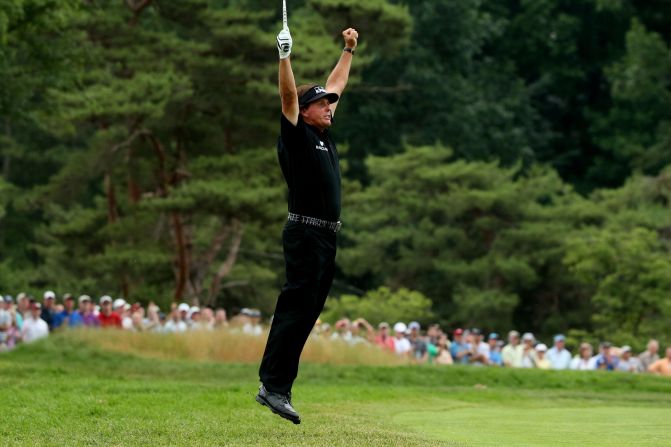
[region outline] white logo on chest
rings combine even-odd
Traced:
[[[320,144],[315,146],[315,147],[317,150],[328,151],[328,147],[324,145],[324,142],[320,140],[319,142]]]

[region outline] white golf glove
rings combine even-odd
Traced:
[[[288,57],[291,53],[292,41],[291,35],[288,28],[284,28],[280,32],[277,37],[277,45],[280,59],[284,59]]]

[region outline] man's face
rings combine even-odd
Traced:
[[[564,349],[565,345],[565,344],[564,340],[559,340],[555,343],[556,348],[560,351]]]
[[[29,307],[29,299],[27,298],[23,298],[18,301],[18,306],[20,311],[22,312],[26,311]]]
[[[628,360],[631,356],[631,352],[629,351],[623,351],[621,355],[623,360]]]
[[[72,299],[69,299],[65,300],[64,304],[67,311],[72,311],[74,307],[74,300]]]
[[[108,301],[104,301],[101,305],[101,310],[103,313],[107,315],[111,313],[112,309],[112,303]]]
[[[44,306],[47,308],[49,308],[53,307],[54,303],[55,300],[52,298],[45,298],[44,302]]]
[[[321,130],[328,129],[331,125],[331,121],[332,119],[329,100],[325,98],[322,98],[311,103],[307,106],[301,109],[300,113],[305,123],[309,124],[316,127]]]
[[[654,342],[650,342],[648,345],[648,349],[651,354],[655,354],[658,352],[659,348],[659,347],[658,343]]]
[[[31,313],[34,319],[36,319],[40,317],[41,313],[41,308],[36,307],[32,307],[31,309]]]
[[[510,336],[509,339],[510,344],[514,346],[519,344],[519,337],[515,336]]]

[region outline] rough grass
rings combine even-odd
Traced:
[[[58,335],[0,357],[0,394],[3,404],[0,445],[271,445],[324,446],[529,445],[669,445],[666,414],[671,414],[671,380],[656,377],[606,373],[555,372],[464,367],[326,365],[305,363],[295,387],[294,402],[304,419],[298,427],[271,414],[252,400],[257,386],[257,364],[248,364],[148,358],[104,349],[74,332]]]
[[[178,334],[139,333],[109,329],[104,331],[78,330],[67,334],[69,339],[111,351],[162,359],[186,359],[200,361],[259,363],[265,347],[267,335],[255,336],[242,333],[238,330],[195,331]],[[396,365],[408,363],[392,353],[381,350],[374,346],[360,344],[355,346],[350,346],[343,342],[327,340],[312,336],[306,344],[302,358],[305,362],[350,365]]]

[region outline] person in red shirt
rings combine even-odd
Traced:
[[[106,295],[100,298],[100,304],[101,308],[98,317],[101,327],[113,327],[122,328],[122,321],[120,316],[116,313],[112,311],[112,298]]]
[[[378,326],[378,333],[374,340],[377,345],[392,352],[395,350],[394,338],[389,335],[389,324],[385,322],[381,322]]]

